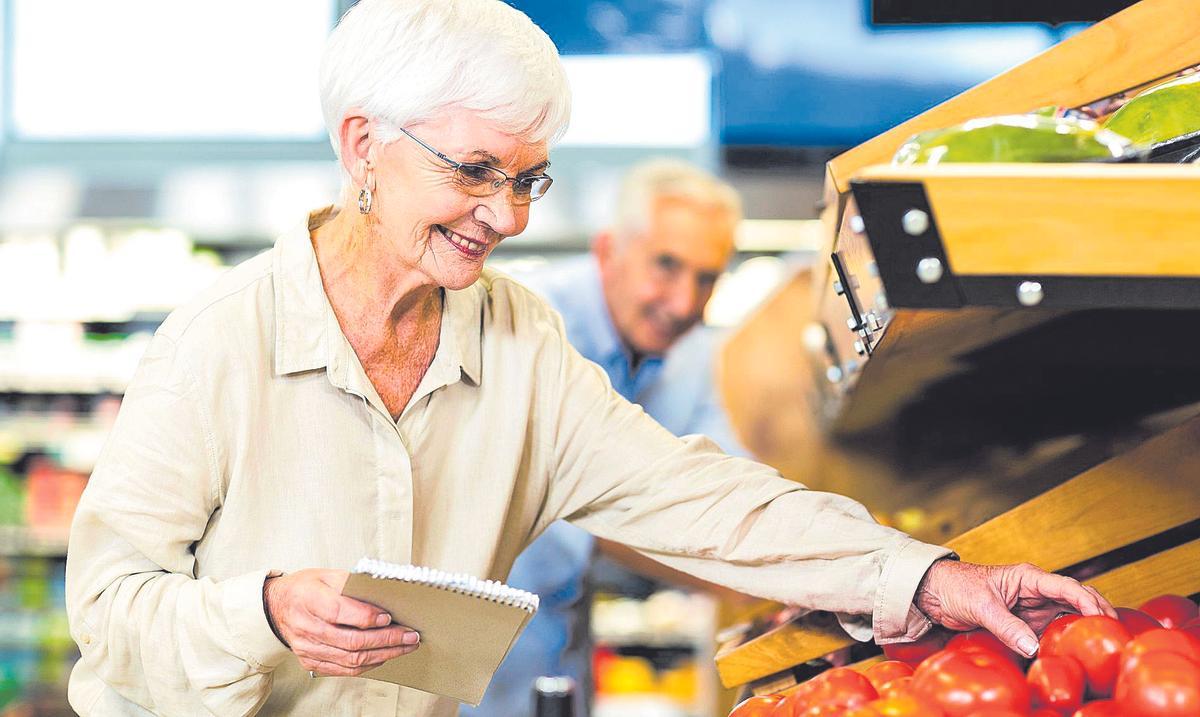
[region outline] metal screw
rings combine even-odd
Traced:
[[[862,340],[856,340],[853,345],[855,352],[860,356],[866,355],[866,346]]]
[[[932,257],[927,257],[920,260],[916,268],[916,274],[920,281],[927,284],[933,284],[940,280],[943,274],[943,267],[941,262],[938,258]]]
[[[852,215],[848,220],[849,229],[856,234],[863,234],[865,230],[865,225],[864,221],[860,215]]]
[[[1042,285],[1038,282],[1034,281],[1025,281],[1020,284],[1017,289],[1017,296],[1019,303],[1025,306],[1034,306],[1040,304],[1044,297],[1044,293]]]
[[[875,297],[874,303],[877,310],[883,312],[889,310],[889,305],[885,291],[879,291]]]
[[[866,264],[866,270],[869,276],[873,278],[877,278],[880,276],[877,262],[871,261]]]
[[[911,236],[919,236],[925,233],[929,227],[929,217],[927,213],[919,209],[911,209],[904,214],[902,218],[902,226],[904,231]]]
[[[842,296],[845,292],[844,287],[840,280],[835,280],[832,285],[835,295]]]
[[[848,328],[852,331],[857,331],[861,325],[860,321],[853,316],[852,316],[847,319],[847,324]]]
[[[882,321],[878,315],[873,312],[870,312],[864,317],[867,328],[873,331],[880,331],[883,327]]]
[[[837,366],[829,366],[825,373],[827,380],[831,383],[836,384],[841,382],[844,376],[841,368]]]
[[[846,376],[850,376],[858,372],[860,368],[860,365],[858,361],[854,359],[848,359],[843,365],[843,369]]]

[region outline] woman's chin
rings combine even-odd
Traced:
[[[441,272],[438,277],[438,282],[441,287],[450,290],[459,290],[467,288],[475,283],[481,275],[484,264],[481,262],[473,266],[464,266]]]

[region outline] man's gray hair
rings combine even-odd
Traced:
[[[731,185],[696,165],[674,158],[652,158],[635,165],[626,175],[622,182],[618,197],[615,230],[618,237],[624,238],[644,231],[648,225],[651,211],[656,202],[663,199],[683,200],[700,205],[714,207],[728,213],[736,223],[742,216],[742,204],[738,193]]]
[[[475,111],[502,131],[530,142],[555,141],[565,132],[571,109],[570,89],[554,43],[527,15],[499,0],[361,0],[343,16],[327,41],[320,67],[320,94],[325,122],[335,153],[340,156],[339,127],[349,108],[359,108],[379,125],[380,138],[385,144],[400,138],[396,128],[435,118],[446,110],[463,109]]]

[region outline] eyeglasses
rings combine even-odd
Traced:
[[[496,195],[507,183],[512,183],[512,194],[514,203],[524,205],[541,198],[551,186],[553,179],[546,175],[509,177],[506,173],[496,168],[484,164],[459,162],[440,152],[403,128],[398,128],[401,132],[446,163],[453,169],[457,186],[463,191],[471,196],[484,197]]]

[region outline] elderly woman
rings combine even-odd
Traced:
[[[558,517],[696,576],[764,597],[836,612],[855,637],[883,642],[916,638],[935,620],[958,630],[982,624],[1028,654],[1037,628],[1062,607],[1094,615],[1112,608],[1079,584],[1026,566],[991,568],[943,560],[949,552],[876,525],[860,505],[844,497],[805,490],[762,465],[721,455],[706,438],[676,439],[612,391],[600,371],[568,346],[558,317],[515,282],[483,268],[498,242],[525,229],[532,203],[550,187],[548,147],[568,120],[568,91],[555,47],[525,16],[498,0],[363,0],[342,19],[325,52],[321,80],[325,117],[348,187],[340,206],[314,212],[270,251],[243,264],[161,326],[130,386],[116,426],[78,510],[71,535],[67,581],[71,630],[83,653],[70,680],[70,702],[83,715],[452,715],[457,705],[445,699],[355,675],[419,648],[419,636],[371,606],[339,595],[348,567],[363,555],[502,579],[523,547]]]

